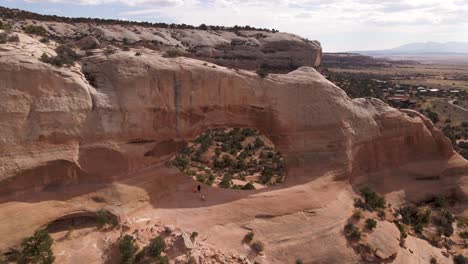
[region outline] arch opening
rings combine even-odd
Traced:
[[[276,151],[274,143],[268,138],[257,130],[243,127],[245,128],[219,128],[207,130],[191,141],[178,153],[172,161],[172,164],[187,175],[197,181],[214,187],[218,187],[228,189],[251,190],[260,189],[279,184],[283,182],[285,178],[285,171],[284,160],[280,153]]]

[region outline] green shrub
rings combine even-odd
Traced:
[[[160,256],[156,257],[156,264],[169,264],[170,262],[169,263],[169,258],[166,256]]]
[[[48,32],[47,31],[44,27],[40,26],[31,25],[24,27],[24,32],[27,34],[35,35],[44,37],[47,36]]]
[[[150,255],[151,256],[156,258],[161,256],[161,254],[166,248],[166,243],[159,235],[151,240],[149,245],[148,246],[148,252]]]
[[[369,188],[370,187],[365,187],[361,189],[361,194],[364,198],[364,208],[365,208],[370,211],[373,211],[377,209],[384,209],[386,203],[384,198],[380,196]]]
[[[19,257],[18,263],[25,263],[50,264],[54,262],[55,258],[51,248],[53,243],[53,239],[52,239],[47,231],[45,229],[36,231],[32,237],[27,238],[22,241],[21,245],[21,249]]]
[[[448,206],[448,201],[446,197],[442,195],[438,196],[434,199],[434,206],[438,208],[444,208]]]
[[[244,185],[241,189],[244,190],[254,190],[256,189],[254,185],[250,182],[248,182],[248,183]]]
[[[15,34],[16,35],[12,35],[8,37],[8,42],[20,42],[19,36]]]
[[[369,230],[373,230],[377,225],[377,222],[373,219],[369,218],[365,221],[366,228]]]
[[[208,177],[208,179],[206,183],[207,184],[211,186],[214,182],[215,178],[215,177],[211,172]]]
[[[464,232],[460,232],[460,237],[464,239],[468,239],[468,231],[462,231]]]
[[[96,219],[97,223],[100,228],[106,225],[109,225],[114,227],[118,225],[118,223],[116,217],[106,209],[100,209],[100,210],[96,212]]]
[[[244,137],[253,136],[257,134],[255,131],[255,130],[248,128],[242,128],[241,131],[241,133]]]
[[[262,68],[260,68],[256,70],[257,75],[262,78],[266,78],[268,76],[268,72],[264,69]]]
[[[386,214],[385,211],[381,210],[379,210],[378,213],[379,218],[382,220],[384,220],[386,218]]]
[[[8,34],[4,32],[3,32],[1,33],[0,34],[0,44],[3,44],[8,42]]]
[[[396,225],[400,232],[400,237],[402,238],[406,238],[408,235],[406,228],[407,227],[399,222],[395,222]]]
[[[265,167],[262,171],[259,179],[262,184],[266,184],[270,182],[270,181],[274,175],[273,170],[271,168],[267,167]]]
[[[1,22],[0,20],[0,30],[3,30],[7,32],[7,33],[11,31],[13,28],[12,24],[4,22]]]
[[[178,155],[173,161],[172,163],[173,165],[181,170],[183,170],[189,165],[189,161],[187,157],[184,155]]]
[[[452,224],[455,220],[455,219],[451,213],[445,210],[439,215],[441,216],[436,216],[432,219],[434,224],[438,226],[441,233],[448,237],[452,235],[454,231]]]
[[[252,242],[252,241],[254,237],[254,233],[252,232],[248,232],[250,233],[247,233],[244,237],[243,241],[248,244],[251,242]]]
[[[224,174],[223,178],[220,183],[219,185],[222,189],[223,188],[227,189],[231,187],[232,183],[231,184],[232,179],[232,175],[228,173]]]
[[[186,53],[178,49],[169,49],[171,50],[167,50],[163,55],[163,57],[168,58],[173,58],[182,56],[186,55],[184,54]]]
[[[111,55],[115,53],[116,51],[117,50],[112,47],[108,46],[104,51],[104,54],[107,55]]]
[[[414,230],[418,233],[422,232],[423,227],[428,224],[431,218],[431,210],[430,208],[420,209],[415,206],[409,205],[410,206],[406,206],[399,209],[399,213],[401,214],[403,223],[413,226]]]
[[[363,216],[363,214],[362,210],[358,209],[355,209],[353,213],[352,218],[356,220],[360,220]]]
[[[256,240],[258,241],[253,242],[251,245],[252,250],[258,254],[264,251],[264,244],[260,241]]]
[[[197,236],[198,236],[198,232],[192,232],[190,237],[192,242],[194,242]]]
[[[344,231],[346,238],[352,241],[359,241],[361,238],[361,233],[358,227],[350,223],[349,223],[344,227]]]
[[[43,53],[40,59],[43,62],[51,64],[58,67],[61,67],[65,65],[74,65],[75,61],[79,59],[79,57],[77,53],[68,45],[61,45],[56,48],[56,50],[57,56],[53,57],[49,57],[46,53]]]
[[[357,227],[350,223],[349,223],[345,226],[344,231],[345,229],[345,234],[348,239],[352,241],[359,241],[361,238],[361,232],[358,227]]]
[[[437,264],[437,259],[436,259],[433,257],[431,257],[430,264]]]
[[[186,263],[189,264],[196,264],[197,263],[195,258],[194,257],[190,255],[188,258]]]
[[[264,146],[265,145],[263,141],[258,137],[255,139],[254,146],[254,148],[257,149]]]
[[[121,256],[120,263],[125,264],[130,264],[134,262],[134,254],[137,252],[138,248],[135,244],[135,238],[130,235],[126,235],[120,239],[119,244],[120,258]]]
[[[454,263],[457,264],[466,264],[468,263],[468,259],[462,255],[460,254],[459,254],[455,256],[454,259]]]

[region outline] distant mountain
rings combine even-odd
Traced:
[[[418,43],[413,43],[404,45],[391,49],[384,50],[364,51],[356,51],[352,52],[366,55],[377,56],[384,56],[388,55],[392,56],[397,55],[413,55],[436,54],[468,54],[468,42],[448,42],[444,43],[434,42],[422,42]]]

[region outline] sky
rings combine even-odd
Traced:
[[[298,0],[294,1],[286,0],[0,0],[0,6],[22,9],[43,14],[47,14],[76,17],[89,17],[110,18],[126,20],[174,23],[220,25],[226,26],[247,25],[264,28],[274,28],[284,32],[294,33],[312,40],[320,41],[325,52],[387,49],[409,43],[430,41],[443,42],[453,41],[468,42],[468,0]]]

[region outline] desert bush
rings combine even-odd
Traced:
[[[196,264],[197,263],[195,258],[191,255],[190,255],[187,260],[186,264]]]
[[[452,224],[455,220],[455,219],[451,213],[445,210],[441,212],[441,214],[436,216],[432,218],[433,222],[433,223],[439,227],[439,231],[448,237],[452,235],[454,231]]]
[[[118,223],[116,217],[106,209],[100,209],[100,210],[96,212],[96,220],[98,224],[98,227],[104,227],[105,225],[109,225],[114,227],[118,225]]]
[[[402,238],[406,238],[408,235],[406,228],[406,226],[399,222],[395,222],[396,225],[400,232],[400,237]]]
[[[58,67],[61,67],[65,65],[74,65],[75,61],[79,59],[79,57],[77,53],[68,45],[61,45],[56,48],[56,50],[57,56],[53,57],[49,57],[46,53],[43,53],[40,59],[42,61],[46,63],[48,63]]]
[[[434,202],[434,206],[438,208],[444,208],[448,206],[448,201],[446,197],[442,195],[435,197]]]
[[[259,179],[262,184],[266,184],[269,183],[273,176],[274,175],[273,170],[269,167],[264,167],[264,168],[261,173],[261,175]]]
[[[215,178],[215,177],[211,172],[208,177],[208,179],[206,183],[207,184],[211,186],[214,182]]]
[[[460,232],[460,234],[459,234],[461,238],[466,239],[468,239],[468,231],[462,231],[464,232]]]
[[[33,236],[25,239],[21,242],[21,249],[19,254],[18,263],[25,263],[50,264],[54,262],[55,258],[51,248],[53,243],[53,239],[52,239],[47,231],[43,229],[35,232]]]
[[[248,182],[248,183],[244,185],[241,189],[244,190],[254,190],[256,189],[254,185],[250,182]]]
[[[134,256],[138,249],[138,248],[135,243],[135,238],[130,235],[126,235],[120,239],[119,243],[120,259],[120,263],[125,264],[130,264],[134,262]]]
[[[150,255],[151,256],[156,258],[157,257],[161,256],[161,254],[166,248],[166,243],[159,235],[151,240],[149,245],[148,246],[148,252]]]
[[[254,237],[254,233],[253,232],[249,232],[244,236],[243,241],[248,244],[251,243]]]
[[[430,264],[437,264],[437,259],[436,259],[433,257],[431,257]]]
[[[256,70],[256,74],[260,77],[262,78],[266,78],[268,76],[268,72],[264,69],[262,68],[260,68]]]
[[[426,110],[427,116],[434,124],[438,123],[440,119],[439,118],[439,117],[437,113],[432,111],[429,109]]]
[[[377,209],[381,209],[385,208],[386,203],[384,198],[380,196],[369,188],[370,187],[365,187],[361,189],[361,194],[364,198],[364,208],[370,211],[373,211]]]
[[[160,256],[156,257],[156,264],[169,264],[170,262],[169,263],[169,258],[166,256]]]
[[[232,175],[228,173],[225,173],[219,185],[221,188],[225,188],[226,189],[231,187],[232,183],[231,184],[232,179]]]
[[[260,241],[256,240],[258,241],[253,242],[251,245],[252,250],[258,254],[264,251],[264,244]]]
[[[454,263],[457,264],[466,264],[468,263],[468,259],[464,256],[460,254],[459,254],[455,256],[454,259]]]
[[[382,220],[384,220],[386,217],[385,211],[381,210],[379,210],[378,213],[379,218]]]
[[[12,35],[8,37],[8,42],[20,42],[19,36],[15,34],[16,35]]]
[[[48,35],[48,34],[47,30],[43,27],[42,26],[28,25],[23,29],[26,34],[28,34],[40,36],[44,37]]]
[[[201,183],[205,183],[206,179],[205,175],[201,174],[197,174],[196,176],[196,180]]]
[[[423,227],[428,224],[431,218],[431,210],[430,208],[426,208],[420,209],[415,206],[409,205],[399,209],[399,212],[402,217],[403,224],[404,223],[413,226],[414,230],[418,233],[422,232]]]
[[[373,219],[369,218],[365,221],[366,228],[369,230],[373,230],[377,225],[377,222]]]
[[[3,30],[7,32],[7,33],[11,31],[13,28],[12,24],[5,22],[0,21],[0,30]]]
[[[172,162],[173,165],[181,170],[183,170],[188,166],[189,162],[188,158],[184,155],[178,155]]]
[[[141,56],[143,54],[141,52],[137,52],[136,51],[135,56]]]
[[[192,232],[190,237],[192,242],[194,242],[197,236],[198,236],[198,232]]]
[[[349,223],[344,227],[344,231],[346,238],[352,241],[359,241],[361,238],[361,233],[358,227],[350,223]]]
[[[263,141],[258,137],[255,139],[254,146],[254,148],[257,149],[264,146],[265,145]]]
[[[110,46],[109,46],[104,50],[104,54],[107,55],[111,55],[115,53],[116,51],[116,49]]]
[[[184,54],[186,53],[178,49],[169,49],[171,50],[167,50],[163,55],[163,57],[168,58],[173,58],[182,56],[186,55]]]
[[[297,260],[296,258],[295,264],[303,264],[303,263],[302,259],[298,258]]]
[[[3,32],[1,33],[0,34],[0,44],[3,44],[8,42],[8,34],[4,32]]]
[[[358,209],[355,209],[352,216],[353,219],[358,220],[362,219],[363,215],[363,214],[362,210]]]

